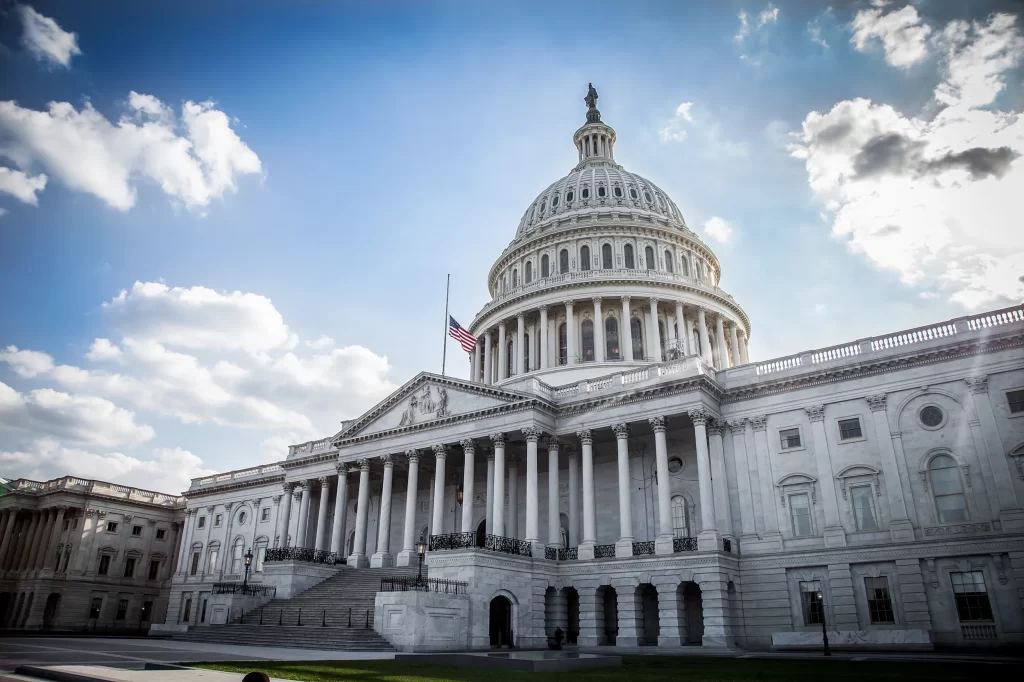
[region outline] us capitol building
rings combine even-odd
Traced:
[[[1024,311],[1020,306],[760,362],[747,359],[754,328],[746,310],[719,286],[723,266],[660,187],[615,162],[616,131],[601,120],[594,88],[589,89],[585,124],[573,134],[578,164],[534,199],[487,277],[491,298],[468,327],[476,341],[468,381],[424,372],[330,437],[292,446],[282,462],[194,480],[188,492],[163,631],[210,640],[237,628],[286,633],[301,621],[340,633],[356,623],[399,650],[428,650],[496,646],[544,647],[560,628],[569,645],[820,648],[824,628],[833,646],[917,648],[1019,644],[1024,638]]]

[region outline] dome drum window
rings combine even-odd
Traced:
[[[606,188],[603,186],[599,186],[597,190],[598,197],[603,199],[606,195]]]
[[[584,200],[589,199],[590,195],[590,191],[588,187],[584,187],[581,192],[581,196]]]
[[[945,415],[942,409],[934,405],[925,405],[919,412],[918,416],[919,420],[924,427],[930,429],[936,429],[942,426],[945,421]]]
[[[574,192],[570,191],[566,193],[566,201],[571,204],[574,198]]]
[[[591,269],[590,256],[590,247],[585,245],[580,248],[580,270],[584,271],[588,271]]]
[[[559,195],[555,193],[552,197],[551,202],[553,208],[557,207],[559,203]]]
[[[622,188],[620,186],[616,185],[613,189],[613,194],[615,198],[622,198],[623,194],[622,192]]]
[[[645,190],[644,194],[644,198],[647,203],[653,203],[651,193]]]
[[[629,194],[631,199],[636,200],[638,199],[638,194],[636,189],[630,186],[629,190]]]

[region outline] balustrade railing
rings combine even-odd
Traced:
[[[429,536],[428,544],[429,550],[448,550],[466,548],[476,548],[522,556],[532,556],[532,543],[502,536],[486,534],[481,545],[477,534],[473,532],[465,533],[455,533]]]
[[[983,640],[994,640],[998,639],[997,631],[994,624],[962,624],[961,629],[962,639],[970,641]]]
[[[343,564],[347,561],[340,557],[338,553],[310,548],[289,547],[285,548],[276,548],[268,549],[265,556],[265,561],[269,562],[284,561],[296,561],[330,565]]]
[[[561,561],[570,560],[578,560],[578,547],[569,547],[565,548],[558,548],[557,553],[557,560]]]
[[[453,533],[447,534],[431,535],[428,540],[428,548],[430,551],[441,550],[448,550],[479,547],[477,540],[477,534],[474,532],[464,532],[462,533]]]
[[[213,589],[213,594],[238,594],[247,596],[274,597],[276,594],[276,586],[272,585],[258,584],[248,584],[233,582],[215,583]]]
[[[545,547],[545,559],[550,560],[557,560],[557,555],[558,553],[556,548],[552,547]]]
[[[694,537],[673,538],[673,552],[697,551],[697,538]]]
[[[615,544],[606,544],[604,545],[594,545],[594,558],[615,558]]]
[[[396,577],[385,577],[381,579],[380,592],[396,592],[417,591],[450,594],[467,594],[468,583],[454,580],[427,578],[414,578],[403,576]]]
[[[632,543],[632,556],[653,555],[655,552],[655,541],[641,541]]]

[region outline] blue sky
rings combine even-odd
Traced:
[[[665,189],[722,260],[723,282],[752,318],[751,357],[760,360],[1018,303],[1024,295],[1024,236],[1010,206],[1023,184],[1023,20],[1016,2],[895,1],[888,3],[727,2],[603,3],[60,3],[4,4],[0,24],[0,362],[0,475],[44,477],[73,473],[173,490],[199,471],[231,469],[284,457],[284,444],[327,435],[421,370],[439,371],[445,273],[452,274],[451,312],[466,325],[487,299],[485,275],[534,197],[576,163],[570,135],[583,121],[586,83],[598,88],[603,119],[618,131],[617,160]],[[452,346],[448,368],[465,377],[463,353]]]

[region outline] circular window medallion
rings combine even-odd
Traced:
[[[247,516],[246,515],[246,511],[245,513],[244,511],[240,513],[238,517],[238,521],[239,525],[244,525]]]
[[[920,422],[926,427],[931,428],[937,428],[942,425],[945,419],[945,415],[939,407],[932,405],[926,405],[919,413]]]
[[[671,457],[668,462],[668,468],[670,473],[676,474],[682,471],[684,465],[682,460],[678,457]]]

